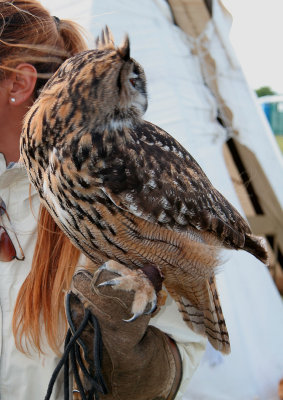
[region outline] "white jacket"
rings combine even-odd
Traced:
[[[25,261],[14,260],[10,262],[0,262],[0,352],[1,356],[0,373],[0,400],[44,400],[50,378],[59,360],[57,356],[46,346],[46,354],[39,356],[35,351],[28,356],[18,351],[15,347],[14,338],[12,334],[11,325],[14,305],[20,288],[30,270],[36,238],[37,217],[39,205],[39,199],[33,188],[31,188],[31,208],[30,204],[30,187],[25,170],[17,164],[7,169],[4,157],[0,153],[0,194],[6,205],[13,227],[17,234],[20,243],[24,251]],[[206,343],[205,339],[189,330],[182,320],[172,299],[168,297],[167,304],[152,321],[151,323],[170,335],[176,340],[183,360],[183,378],[177,399],[182,399],[182,395],[188,382],[199,363],[204,351]],[[52,399],[63,400],[62,382],[59,378],[54,388]],[[2,216],[0,224],[5,226],[16,248],[16,240],[14,240],[13,232],[6,217]]]

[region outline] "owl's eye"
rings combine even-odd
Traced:
[[[130,78],[129,80],[131,84],[135,89],[136,85],[138,79],[136,78]]]

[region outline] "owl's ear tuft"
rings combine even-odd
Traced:
[[[128,35],[127,34],[121,45],[119,46],[118,51],[120,55],[124,61],[128,61],[130,58],[130,43]]]
[[[96,45],[97,49],[101,50],[104,49],[115,49],[114,38],[111,31],[108,27],[107,24],[103,30],[102,29],[101,36],[96,38]]]

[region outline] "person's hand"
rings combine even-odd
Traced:
[[[133,271],[122,266],[124,282],[120,285],[115,284],[115,280],[121,276],[106,269],[100,269],[93,275],[86,270],[80,270],[74,275],[70,293],[69,291],[70,313],[72,330],[77,330],[84,317],[86,310],[90,310],[99,323],[102,337],[102,372],[108,391],[107,395],[100,395],[101,399],[138,400],[173,399],[178,387],[181,377],[181,366],[180,357],[175,343],[161,331],[154,327],[148,325],[151,317],[151,312],[155,307],[153,294],[157,296],[162,286],[162,279],[157,268],[153,266],[146,266],[146,276],[140,271]],[[81,335],[81,347],[87,368],[95,373],[93,347],[95,333],[92,325],[88,324]],[[145,308],[145,313],[133,318],[134,310],[139,308],[139,302],[144,302],[144,295],[150,302]],[[85,376],[83,385],[86,392],[90,389],[90,383]]]

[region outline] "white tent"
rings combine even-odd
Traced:
[[[224,156],[223,149],[228,140],[228,153],[233,156],[236,167],[243,161],[247,175],[251,181],[256,197],[251,199],[249,220],[255,233],[270,235],[276,240],[278,250],[283,251],[283,232],[282,221],[283,189],[282,182],[283,164],[281,155],[261,110],[248,86],[229,42],[230,17],[218,0],[153,0],[60,0],[44,0],[45,5],[58,17],[69,17],[79,22],[96,37],[105,23],[111,28],[117,41],[121,40],[126,32],[130,35],[132,56],[144,66],[148,80],[149,106],[145,118],[167,130],[181,142],[199,162],[213,183],[244,215],[244,211],[237,195]],[[227,262],[218,276],[218,285],[222,304],[230,335],[232,351],[230,355],[218,360],[211,347],[193,378],[183,400],[277,400],[277,385],[283,374],[283,308],[281,299],[266,267],[251,256],[243,252],[230,251],[227,255]]]

